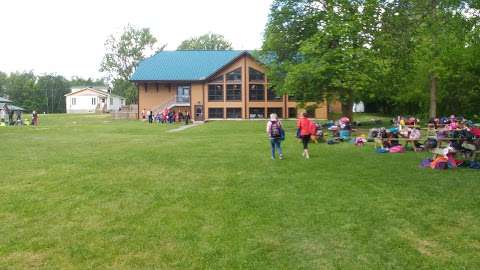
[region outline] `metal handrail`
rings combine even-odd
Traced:
[[[152,109],[153,112],[160,112],[166,109],[169,109],[174,105],[178,103],[182,103],[183,104],[188,103],[189,105],[190,101],[190,97],[180,96],[174,96],[174,97],[167,101],[167,102],[160,104],[160,105],[153,108]]]

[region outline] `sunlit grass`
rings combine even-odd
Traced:
[[[177,126],[157,126],[135,121],[113,121],[106,115],[54,115],[41,117],[41,127],[16,127],[0,128],[0,269],[374,269],[478,269],[480,265],[480,179],[478,171],[466,169],[443,171],[419,169],[418,164],[427,153],[375,154],[371,145],[361,148],[346,143],[337,145],[311,145],[311,160],[302,160],[301,146],[294,138],[294,122],[286,122],[288,135],[284,145],[286,160],[270,160],[268,143],[263,121],[212,122],[176,133],[165,132]]]

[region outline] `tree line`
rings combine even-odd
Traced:
[[[304,102],[336,98],[342,103],[346,115],[350,114],[353,101],[364,100],[368,109],[389,114],[398,113],[432,117],[437,115],[458,114],[469,116],[479,114],[478,107],[480,100],[480,63],[477,59],[480,54],[480,2],[474,0],[296,0],[274,0],[266,27],[262,55],[269,58],[268,75],[278,91],[291,95]]]
[[[104,86],[103,80],[90,79],[84,79],[76,76],[69,79],[59,75],[54,74],[36,75],[32,72],[16,72],[8,74],[0,71],[0,97],[8,97],[15,105],[23,108],[28,111],[35,110],[40,113],[65,113],[66,109],[65,100],[65,94],[70,93],[72,87],[79,86]]]

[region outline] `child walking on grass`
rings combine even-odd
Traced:
[[[307,117],[307,113],[305,112],[304,112],[297,122],[297,127],[299,131],[299,134],[303,144],[303,154],[302,154],[305,159],[309,159],[309,155],[308,146],[312,133],[311,131],[313,124]]]
[[[271,147],[271,157],[273,161],[275,158],[275,151],[277,150],[279,155],[279,159],[283,159],[283,155],[281,146],[282,134],[283,132],[282,125],[278,118],[277,114],[271,114],[270,117],[270,121],[268,121],[266,130],[268,135],[270,139]]]

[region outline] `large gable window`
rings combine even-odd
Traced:
[[[212,80],[211,83],[223,83],[224,81],[224,75],[220,75],[222,76],[219,76]]]
[[[241,81],[242,77],[241,72],[241,68],[239,68],[235,70],[226,74],[226,80],[229,81]]]
[[[212,84],[208,86],[208,100],[211,101],[224,101],[224,96],[223,85],[219,84]]]
[[[249,68],[249,80],[250,82],[255,81],[259,81],[264,82],[265,80],[265,74],[253,68]]]
[[[226,87],[226,100],[231,101],[241,101],[241,89],[242,85],[240,84],[228,84]]]
[[[252,101],[264,101],[265,99],[265,92],[264,85],[260,84],[252,84],[250,85],[249,94],[249,99]]]

